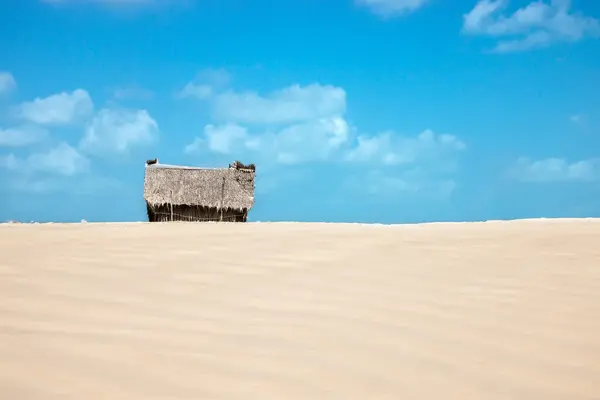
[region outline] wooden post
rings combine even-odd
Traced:
[[[225,178],[226,177],[223,177],[222,184],[221,196],[220,213],[220,222],[224,221],[223,220],[223,214],[224,196]]]
[[[170,217],[171,223],[173,220],[173,192],[171,189],[171,193],[170,210]]]

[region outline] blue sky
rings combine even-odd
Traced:
[[[143,183],[144,161],[157,156],[162,163],[220,167],[236,159],[257,164],[256,204],[250,214],[250,220],[397,222],[600,216],[600,2],[593,0],[450,0],[182,0],[5,0],[0,5],[0,220],[75,221],[144,221]]]

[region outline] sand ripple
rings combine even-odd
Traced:
[[[600,399],[600,222],[596,220],[534,221],[404,226],[375,226],[327,224],[146,224],[0,225],[0,399],[98,399],[488,399]]]

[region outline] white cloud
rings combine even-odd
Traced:
[[[180,92],[179,95],[181,97],[194,97],[202,100],[210,98],[214,93],[212,86],[206,84],[194,83],[189,82]]]
[[[375,136],[358,136],[357,144],[348,151],[345,157],[346,161],[370,168],[368,175],[361,180],[367,192],[373,195],[388,195],[399,192],[420,193],[425,192],[443,197],[451,195],[456,185],[450,176],[456,169],[458,157],[462,151],[466,149],[466,145],[457,137],[447,134],[436,134],[430,130],[426,130],[415,136],[406,136],[391,132],[384,132]]]
[[[44,129],[36,126],[21,126],[23,127],[14,128],[0,129],[0,147],[25,147],[39,142],[43,140],[48,136],[48,132]]]
[[[32,169],[43,171],[54,172],[62,175],[69,176],[82,172],[87,171],[89,166],[89,161],[75,149],[64,142],[44,153],[39,153],[33,154],[27,158],[27,163]]]
[[[247,129],[235,124],[227,124],[220,127],[216,127],[212,125],[207,125],[205,128],[205,134],[207,138],[209,150],[219,153],[226,154],[230,153],[237,142],[244,141],[248,138]]]
[[[589,181],[598,179],[600,176],[600,159],[588,159],[579,161],[571,162],[561,158],[549,158],[538,160],[533,160],[526,158],[519,158],[516,162],[511,171],[514,178],[524,182],[548,182],[571,181]]]
[[[431,165],[440,170],[451,170],[454,166],[453,160],[467,146],[455,136],[446,134],[436,134],[427,129],[415,137],[399,135],[389,131],[375,136],[359,136],[355,145],[351,146],[349,142],[351,129],[342,117],[333,117],[314,120],[288,126],[280,130],[252,133],[245,127],[235,124],[227,124],[219,126],[207,125],[203,137],[197,137],[185,149],[185,153],[195,153],[205,150],[213,153],[239,155],[244,154],[264,163],[295,164],[311,161],[323,161],[359,163],[370,165],[398,166],[419,165]]]
[[[182,98],[191,97],[197,98],[201,100],[205,100],[210,98],[216,94],[229,84],[230,78],[229,74],[224,69],[206,69],[199,72],[194,80],[186,84],[182,90],[177,95]]]
[[[208,125],[202,136],[197,138],[183,150],[187,153],[195,153],[204,149],[221,154],[235,154],[246,153],[267,163],[294,164],[311,160],[327,160],[348,141],[350,128],[343,117],[346,107],[346,94],[343,89],[328,85],[311,84],[306,86],[294,85],[263,95],[253,92],[220,91],[217,86],[210,86],[210,92],[200,93],[197,97],[209,98],[215,120],[224,122],[219,125]],[[202,82],[216,82],[222,86],[228,82],[228,75],[212,73],[210,76],[204,75]]]
[[[263,150],[265,155],[272,158],[282,164],[294,164],[311,161],[329,161],[332,157],[349,138],[349,127],[346,121],[341,117],[333,117],[321,118],[289,126],[279,131],[272,133],[266,133],[250,142],[254,148]]]
[[[77,89],[70,93],[64,92],[44,98],[37,98],[30,102],[22,103],[18,108],[18,115],[23,118],[35,123],[51,125],[68,124],[81,121],[92,114],[94,108],[92,100],[87,91],[81,89]]]
[[[453,155],[466,148],[465,144],[453,135],[445,134],[437,135],[430,130],[426,130],[414,137],[409,137],[396,134],[392,132],[385,132],[375,136],[358,136],[357,145],[348,152],[346,160],[352,162],[359,162],[378,163],[390,166],[412,164],[419,162],[429,162],[438,163],[449,155]]]
[[[23,159],[16,157],[12,154],[0,157],[0,166],[6,168],[25,174],[35,173],[39,172],[67,176],[71,176],[79,173],[86,172],[89,168],[89,160],[68,144],[63,142],[58,145],[45,152],[35,153]]]
[[[343,89],[329,85],[324,86],[317,84],[312,84],[307,86],[293,85],[262,96],[254,92],[247,92],[241,93],[230,91],[220,94],[214,99],[213,109],[215,118],[221,120],[254,124],[284,124],[344,114],[346,107],[346,94]]]
[[[184,147],[184,153],[187,154],[198,154],[202,152],[205,148],[206,146],[206,140],[201,137],[195,137],[193,141],[189,144]]]
[[[8,93],[14,90],[17,86],[16,80],[15,79],[11,73],[7,71],[0,71],[0,95],[3,94]]]
[[[375,14],[384,17],[390,17],[412,12],[425,5],[430,0],[355,0],[356,4],[367,7]]]
[[[204,148],[215,153],[226,154],[231,154],[237,148],[244,147],[245,143],[249,138],[247,129],[236,124],[229,123],[221,126],[207,125],[204,129],[204,138],[200,137],[196,137],[192,143],[185,147],[185,152],[189,154],[200,153]]]
[[[463,33],[474,35],[482,35],[499,38],[499,41],[494,49],[495,52],[509,52],[522,51],[535,48],[546,47],[556,42],[576,42],[588,36],[597,37],[600,33],[600,24],[598,20],[570,11],[571,5],[570,0],[552,0],[548,3],[542,0],[532,2],[509,15],[498,14],[508,5],[508,0],[480,0],[471,11],[463,16]]]
[[[146,110],[108,109],[103,109],[98,112],[87,126],[80,147],[87,152],[99,154],[122,153],[128,152],[132,147],[140,145],[146,145],[154,142],[158,138],[159,130],[158,125]]]
[[[229,155],[232,159],[248,160],[261,165],[261,171],[275,171],[284,165],[292,166],[304,163],[325,162],[336,164],[344,163],[368,170],[385,166],[385,173],[378,175],[377,186],[405,190],[407,184],[412,191],[427,190],[451,192],[454,186],[452,180],[445,176],[456,168],[458,155],[466,146],[455,136],[444,134],[439,135],[427,130],[414,137],[403,136],[392,132],[385,132],[375,136],[360,136],[353,142],[354,128],[349,125],[344,116],[346,109],[346,93],[344,89],[330,85],[312,84],[306,86],[294,85],[263,95],[254,92],[237,92],[231,89],[211,93],[208,99],[213,108],[213,117],[222,124],[206,126],[203,133],[183,149],[188,154],[207,152]]]
[[[250,133],[248,129],[242,126],[230,123],[219,126],[207,125],[204,131],[204,136],[195,138],[193,142],[185,148],[185,153],[195,153],[204,149],[221,154],[249,154],[265,163],[295,164],[308,161],[326,160],[348,140],[349,128],[345,120],[340,117],[332,117],[313,120],[298,124],[294,124],[276,131],[260,131],[256,133]]]
[[[239,92],[227,87],[230,81],[230,77],[225,70],[205,70],[201,72],[178,93],[178,97],[193,97],[203,100],[208,100],[212,108],[212,116],[216,120],[228,123],[257,124],[289,124],[344,114],[346,107],[346,94],[343,89],[329,85],[312,84],[307,86],[293,85],[262,95],[254,91]]]

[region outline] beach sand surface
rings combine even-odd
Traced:
[[[600,399],[600,220],[552,220],[392,226],[349,224],[268,223],[228,224],[155,223],[107,224],[0,224],[0,398],[8,400],[327,399],[468,399],[553,400]]]

